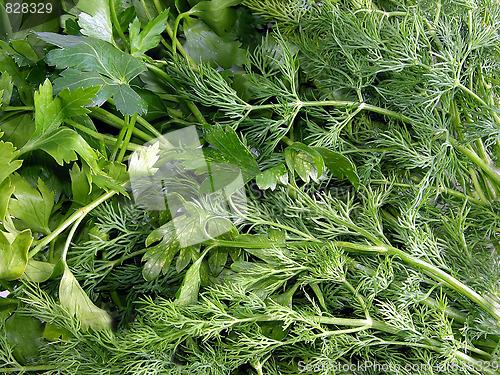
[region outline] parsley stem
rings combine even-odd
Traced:
[[[121,128],[121,129],[115,143],[113,147],[112,153],[110,157],[110,161],[114,162],[116,159],[120,145],[123,143],[123,139],[127,130],[127,126],[125,126]],[[125,123],[128,123],[128,115],[126,115],[125,118]]]
[[[476,172],[473,167],[469,167],[469,173],[474,186],[476,192],[480,198],[481,202],[484,202],[484,204],[487,204],[488,200],[485,195],[479,182]]]
[[[68,251],[71,244],[71,240],[73,239],[74,235],[76,232],[76,230],[83,219],[85,215],[86,214],[82,214],[74,223],[66,239],[65,245],[62,254],[61,258],[62,262],[66,264],[67,254]]]
[[[191,57],[184,48],[177,38],[176,33],[172,29],[168,23],[167,23],[166,27],[166,31],[173,43],[173,46],[171,46],[167,43],[165,41],[164,45],[169,48],[170,51],[175,54],[178,49],[181,54],[188,62],[193,69],[197,69],[198,67],[194,60]],[[157,12],[161,13],[159,9],[158,8],[157,2],[155,2],[155,6],[157,7]]]
[[[32,258],[48,244],[71,225],[89,212],[108,199],[114,195],[119,192],[112,190],[102,195],[98,198],[86,206],[77,210],[53,231],[48,235],[41,239],[37,246],[30,251],[28,255],[28,259]],[[126,186],[129,182],[126,182],[121,185],[122,187]]]
[[[101,108],[93,107],[90,114],[92,117],[104,122],[107,124],[112,126],[118,129],[122,129],[128,125],[123,120],[111,113]],[[136,128],[133,129],[133,134],[139,138],[145,141],[150,141],[154,138],[152,136]]]
[[[130,119],[127,115],[126,117],[128,125],[127,128],[125,137],[121,145],[120,150],[120,151],[117,158],[117,162],[121,163],[122,162],[125,155],[126,150],[134,129],[136,121],[137,115],[138,114],[134,114]]]
[[[103,140],[106,145],[112,146],[116,143],[117,139],[113,137],[97,132],[83,125],[78,123],[71,119],[65,119],[64,121],[69,125],[70,125],[76,129],[86,133],[97,139]],[[134,151],[140,148],[141,146],[134,143],[129,143],[126,148],[131,151]]]
[[[117,31],[118,35],[122,41],[125,46],[125,52],[129,52],[130,46],[128,40],[125,36],[122,29],[116,13],[115,4],[115,0],[109,0],[110,13],[112,22],[116,31]]]
[[[6,106],[2,108],[1,107],[1,111],[6,111],[4,112],[11,111],[34,111],[34,107],[32,106]]]
[[[141,116],[137,116],[136,119],[137,122],[152,133],[153,135],[157,137],[161,137],[162,135],[157,129]]]

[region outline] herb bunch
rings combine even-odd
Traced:
[[[0,174],[2,245],[0,277],[11,295],[2,301],[0,364],[7,371],[34,371],[50,374],[321,374],[351,373],[498,374],[500,329],[500,264],[498,249],[500,175],[497,161],[500,150],[498,99],[500,5],[494,1],[321,2],[285,0],[248,0],[240,2],[209,0],[168,6],[157,1],[105,6],[110,12],[99,18],[96,8],[70,13],[64,31],[43,29],[35,35],[46,50],[39,60],[22,54],[15,36],[0,51],[6,67],[1,76],[4,174]],[[202,138],[203,159],[219,166],[237,166],[245,185],[246,203],[242,211],[240,191],[226,194],[232,213],[198,195],[217,176],[214,170],[204,181],[195,150],[168,137],[168,132],[185,129],[194,124]],[[128,180],[133,173],[149,175],[167,162],[184,170],[163,191],[168,209],[152,211],[134,203]],[[20,81],[42,65],[44,79],[30,86]],[[102,36],[94,32],[102,18],[109,20],[111,34]],[[33,133],[23,138],[16,130],[20,123]],[[227,190],[231,184],[224,180],[218,183]],[[72,144],[62,150],[62,138]]]

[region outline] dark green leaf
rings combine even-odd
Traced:
[[[245,183],[254,177],[260,171],[254,157],[247,149],[239,139],[235,131],[230,127],[217,124],[215,125],[204,125],[204,139],[217,149],[217,153],[210,149],[203,149],[208,162],[218,162],[229,163],[234,165],[241,169],[243,179]]]
[[[203,20],[206,24],[220,36],[222,36],[230,30],[235,21],[236,15],[236,11],[233,7],[241,3],[241,0],[210,0],[208,1],[202,1],[195,5],[189,12],[189,13],[198,17]]]
[[[42,343],[42,327],[40,321],[34,318],[15,313],[5,322],[5,331],[7,343],[14,349],[13,353],[15,357],[21,364],[26,365],[36,363],[39,356],[39,348]]]
[[[241,44],[228,35],[222,36],[217,35],[214,31],[202,21],[189,16],[184,23],[185,36],[186,40],[184,47],[196,63],[207,63],[215,67],[219,66],[228,70],[234,66],[242,66],[245,60],[245,51],[240,48]]]
[[[313,149],[321,154],[323,158],[325,165],[329,170],[333,177],[339,179],[343,179],[347,178],[352,184],[358,190],[360,183],[360,179],[356,172],[356,169],[353,163],[346,157],[340,153],[332,151],[326,148],[322,147],[313,147]]]
[[[49,52],[47,59],[48,63],[61,69],[68,68],[73,69],[62,73],[62,78],[55,81],[56,92],[66,88],[73,88],[80,87],[85,88],[98,85],[102,86],[93,104],[100,105],[112,96],[118,109],[123,115],[132,115],[136,113],[146,113],[147,109],[145,103],[140,97],[130,86],[130,81],[146,69],[145,65],[134,57],[121,51],[112,45],[104,41],[92,38],[67,35],[66,36],[49,33],[37,33],[38,37],[47,42],[56,45],[61,48]]]

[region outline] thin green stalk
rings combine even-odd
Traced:
[[[483,205],[488,204],[487,200],[483,201],[477,199],[471,196],[455,190],[444,187],[439,187],[438,190],[443,193],[467,200],[476,204]],[[372,179],[369,183],[378,184],[390,184],[393,186],[402,187],[406,187],[410,188],[415,187],[415,185],[402,183],[391,182],[386,180],[382,180]]]
[[[53,366],[49,365],[40,365],[38,366],[23,366],[8,368],[2,368],[1,367],[0,372],[6,373],[21,372],[44,371],[49,371],[57,369]]]
[[[128,126],[124,126],[120,131],[115,143],[113,147],[112,153],[110,159],[110,161],[114,162],[115,161],[118,154],[119,146],[123,144],[123,140],[127,131]],[[127,124],[129,123],[129,117],[127,114],[124,121],[126,125]]]
[[[433,265],[423,260],[417,258],[399,249],[392,246],[371,246],[339,241],[333,241],[332,244],[339,247],[350,250],[377,253],[384,253],[399,257],[402,261],[423,271],[424,273],[454,290],[476,303],[492,316],[495,318],[500,327],[500,309],[491,302],[452,276]]]
[[[137,116],[136,119],[137,122],[152,133],[155,137],[161,137],[162,135],[157,129],[141,116]]]
[[[106,193],[102,195],[86,206],[81,208],[77,210],[64,221],[59,227],[43,238],[37,243],[36,247],[29,252],[28,257],[30,260],[34,256],[66,229],[80,218],[84,216],[99,205],[117,193],[118,192],[113,190]],[[120,186],[125,187],[128,183],[127,181]]]
[[[114,26],[114,27],[123,43],[124,43],[126,49],[125,52],[127,52],[130,50],[130,46],[128,40],[125,36],[118,20],[118,19],[115,8],[115,0],[109,0],[110,13],[112,22]]]
[[[74,236],[79,225],[85,216],[85,215],[82,214],[74,223],[66,239],[65,245],[62,254],[61,258],[63,263],[66,263],[67,254],[69,250],[70,244],[71,246],[71,241]]]
[[[366,103],[362,103],[351,101],[327,100],[325,101],[299,101],[292,103],[292,106],[301,108],[304,107],[321,107],[330,106],[340,108],[356,107],[357,110],[365,110],[383,115],[394,118],[403,122],[410,123],[415,122],[409,118],[394,111],[372,105]],[[274,104],[252,105],[248,104],[248,108],[250,111],[268,109],[273,109],[282,107],[282,104]]]
[[[143,254],[149,249],[145,248],[144,249],[138,250],[130,254],[125,254],[121,256],[121,257],[113,261],[109,261],[108,263],[97,268],[95,270],[96,274],[101,272],[107,268],[112,268],[123,263],[125,260],[130,259]]]
[[[372,319],[368,310],[366,306],[366,304],[359,292],[352,285],[348,280],[344,279],[342,282],[343,285],[346,286],[349,291],[353,294],[360,304],[364,311],[365,315],[367,321],[371,321]]]
[[[402,16],[403,17],[408,15],[408,13],[406,12],[400,11],[396,11],[388,12],[377,9],[359,9],[354,12],[354,14],[355,14],[359,12],[366,12],[370,14],[375,13],[375,14],[379,14],[385,18],[389,19],[389,18],[393,17]]]
[[[120,149],[120,152],[117,158],[117,162],[121,163],[122,162],[125,155],[126,150],[134,129],[137,116],[137,114],[135,114],[129,119],[128,120],[128,125],[125,137]]]
[[[431,264],[410,255],[392,246],[387,246],[387,253],[393,255],[397,256],[406,263],[420,269],[429,276],[430,276],[470,299],[481,307],[493,317],[496,319],[496,323],[500,326],[500,308],[496,306],[491,302],[452,276]]]
[[[0,112],[19,111],[34,111],[34,107],[32,106],[6,106],[1,108]]]
[[[128,125],[122,119],[107,111],[101,108],[96,107],[92,107],[91,110],[90,116],[106,123],[107,124],[112,126],[118,129],[122,129]],[[148,142],[154,139],[152,136],[134,127],[133,134],[143,140]]]
[[[177,35],[178,27],[180,23],[181,20],[190,16],[191,12],[190,11],[186,11],[188,12],[181,13],[177,16],[174,22],[173,34],[173,38],[172,42],[173,42],[172,48],[174,53],[176,53],[177,43],[178,45]]]
[[[459,82],[456,86],[458,87],[467,93],[477,101],[478,103],[487,108],[490,108],[486,102],[469,88],[460,83]],[[492,110],[490,112],[497,125],[500,125],[500,118],[497,113]]]
[[[177,97],[173,95],[169,94],[157,94],[160,98],[164,100],[173,102],[178,103],[179,103],[179,101]]]
[[[179,86],[177,84],[168,73],[156,66],[152,64],[146,62],[146,66],[157,75],[164,79],[166,81],[175,88],[178,88]]]
[[[84,132],[97,139],[102,140],[109,146],[113,146],[117,142],[117,138],[112,137],[95,131],[83,125],[78,123],[71,119],[65,119],[64,121],[69,125],[73,126],[74,128]],[[134,151],[140,148],[141,146],[134,143],[129,143],[126,148],[131,151]]]
[[[148,19],[148,21],[151,21],[152,20],[152,16],[149,11],[146,4],[145,0],[140,0],[140,2],[143,7],[145,13]]]
[[[467,157],[475,164],[480,168],[490,177],[493,182],[500,186],[500,176],[496,170],[488,163],[479,157],[474,151],[467,147],[458,143],[456,140],[450,137],[451,142],[454,147]]]
[[[375,235],[371,233],[365,229],[347,220],[339,218],[334,219],[340,224],[352,230],[357,234],[366,238],[370,240],[378,245],[383,245],[383,242]],[[295,186],[289,183],[287,186],[291,189],[297,194],[299,194],[306,200],[313,205],[316,203],[310,196],[306,194]]]
[[[187,52],[177,38],[177,37],[172,29],[169,24],[167,24],[166,29],[166,31],[173,43],[175,43],[175,47],[188,62],[193,70],[198,70],[198,66],[196,63]]]

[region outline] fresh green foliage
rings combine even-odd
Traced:
[[[204,128],[204,137],[217,151],[210,149],[203,150],[208,162],[216,162],[229,163],[238,166],[240,169],[246,182],[255,176],[260,171],[254,157],[240,141],[235,131],[230,127],[226,127],[219,125],[210,126],[206,125]]]
[[[63,374],[167,374],[256,375],[336,374],[355,367],[355,373],[498,375],[500,336],[500,114],[500,30],[500,4],[492,0],[449,1],[439,0],[389,2],[364,0],[319,2],[296,0],[118,1],[81,1],[54,25],[44,24],[28,35],[0,25],[0,144],[0,285],[11,294],[0,298],[0,372]],[[7,17],[0,4],[0,20]]]
[[[68,310],[71,315],[75,315],[81,324],[82,330],[87,330],[89,327],[98,330],[104,328],[109,328],[111,324],[111,319],[107,312],[95,306],[81,287],[66,264],[59,288],[59,297],[62,307]]]
[[[47,42],[61,47],[48,53],[47,59],[48,63],[61,69],[69,68],[62,72],[61,77],[55,81],[56,90],[60,91],[66,88],[73,90],[80,88],[86,89],[93,86],[101,86],[94,104],[99,105],[112,97],[118,110],[125,115],[132,115],[136,113],[145,113],[147,108],[146,104],[130,86],[130,81],[145,69],[144,65],[133,57],[121,51],[107,42],[92,38],[67,35],[66,36],[49,33],[37,33],[38,37]]]
[[[26,267],[28,260],[28,251],[33,239],[30,230],[28,229],[18,234],[13,236],[12,235],[0,232],[1,249],[2,251],[0,259],[0,278],[8,280],[15,280],[22,276]]]
[[[167,9],[157,16],[154,20],[150,21],[144,29],[140,32],[140,21],[136,18],[130,25],[129,29],[130,37],[131,55],[136,57],[143,55],[147,51],[157,46],[161,39],[161,34],[165,29],[168,19],[169,10]]]
[[[10,177],[12,185],[14,186],[14,196],[16,197],[11,199],[9,205],[9,213],[13,214],[15,218],[20,220],[29,228],[37,232],[41,232],[45,234],[50,234],[49,221],[54,204],[54,192],[50,191],[41,179],[38,179],[37,188],[32,187],[32,185],[19,175],[14,174]]]
[[[112,25],[109,2],[104,0],[94,0],[88,1],[78,2],[77,7],[83,12],[78,15],[78,23],[80,27],[80,32],[87,36],[100,39],[111,43],[113,42]]]

